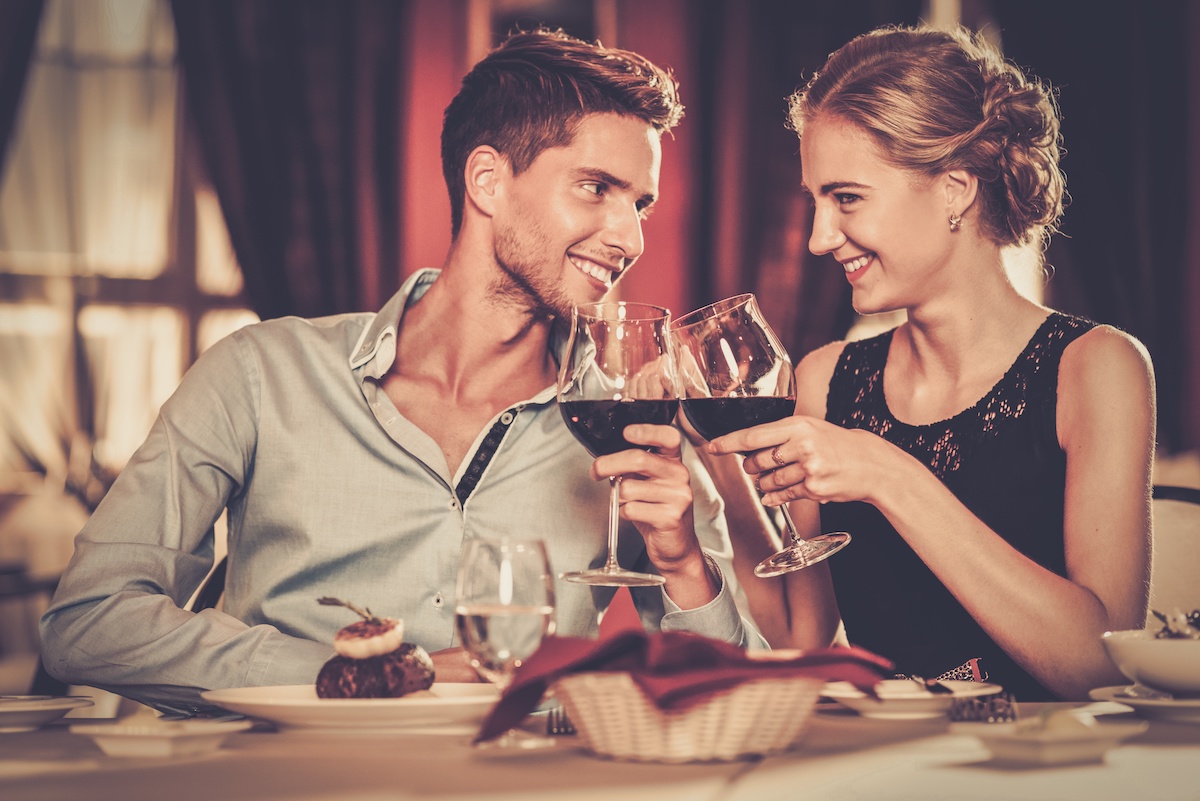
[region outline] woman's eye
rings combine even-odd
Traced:
[[[838,193],[834,195],[834,197],[837,203],[842,206],[845,206],[853,203],[860,199],[860,196],[849,193]]]

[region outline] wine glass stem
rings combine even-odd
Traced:
[[[606,569],[615,571],[619,569],[617,554],[619,519],[620,476],[610,477],[610,495],[608,529],[608,551]]]
[[[791,516],[786,503],[779,506],[785,522],[786,534],[785,547],[789,547],[798,543],[799,539],[797,533],[797,528]]]

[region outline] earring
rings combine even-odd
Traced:
[[[962,215],[953,212],[948,218],[950,231],[953,232],[959,230],[962,220]]]

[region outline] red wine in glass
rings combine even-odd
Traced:
[[[790,417],[795,407],[795,385],[791,362],[783,346],[762,315],[753,294],[743,294],[717,302],[680,317],[671,327],[681,385],[681,406],[689,422],[703,438],[710,440],[742,429]],[[848,532],[833,532],[805,539],[799,537],[786,504],[780,507],[787,530],[787,547],[757,565],[754,574],[764,578],[805,568],[832,555],[851,541]]]
[[[666,308],[631,302],[600,302],[574,307],[570,337],[558,376],[558,398],[563,419],[571,432],[595,457],[640,447],[627,442],[623,433],[628,425],[640,423],[670,424],[678,409],[677,383],[668,329],[670,315]],[[664,584],[663,576],[626,570],[617,563],[620,481],[619,475],[610,480],[607,557],[604,566],[561,574],[564,580],[598,586],[648,586]]]
[[[624,439],[624,427],[635,424],[646,424],[669,425],[674,420],[679,402],[674,399],[627,401],[601,400],[566,401],[560,404],[562,415],[571,431],[594,457],[642,447],[630,443]]]

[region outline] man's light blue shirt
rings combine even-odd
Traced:
[[[461,549],[468,538],[508,535],[545,540],[555,573],[601,565],[606,547],[607,483],[590,479],[591,456],[563,424],[552,387],[504,411],[481,431],[456,474],[451,475],[439,445],[399,413],[379,384],[396,357],[397,330],[407,305],[416,302],[440,273],[430,269],[413,275],[380,312],[312,319],[284,318],[248,326],[218,343],[200,358],[162,409],[150,433],[77,538],[75,554],[42,621],[43,658],[51,673],[72,683],[100,686],[158,706],[194,706],[200,689],[310,683],[332,653],[333,634],[354,619],[347,609],[318,605],[317,598],[330,595],[405,621],[405,638],[432,652],[455,645],[454,590]],[[766,645],[734,604],[729,540],[721,500],[695,454],[689,450],[697,533],[722,584],[719,596],[701,609],[680,610],[659,587],[632,591],[648,628],[685,629],[742,645]],[[558,633],[590,636],[614,590],[561,582],[556,582]],[[181,609],[213,564],[214,524],[227,506],[229,560],[223,608],[194,614]],[[650,568],[643,541],[631,525],[623,523],[619,559],[626,567]]]

